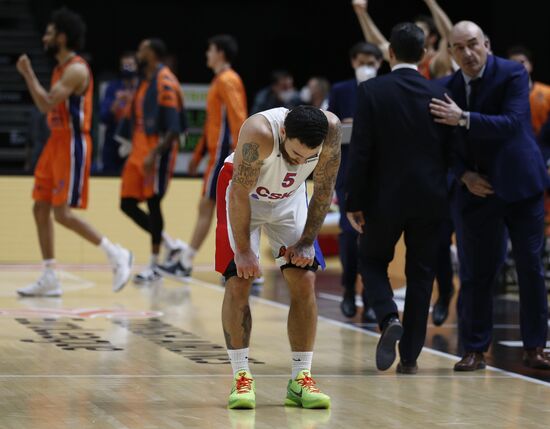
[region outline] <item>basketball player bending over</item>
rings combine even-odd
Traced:
[[[288,384],[285,405],[309,408],[329,408],[331,399],[319,390],[310,373],[317,318],[317,310],[314,291],[316,270],[324,261],[315,239],[329,209],[340,161],[341,127],[338,118],[333,114],[308,106],[299,106],[290,111],[285,108],[270,109],[252,116],[242,125],[235,153],[227,157],[219,176],[217,195],[216,270],[224,275],[226,282],[222,314],[223,329],[234,375],[233,387],[229,399],[229,408],[255,408],[255,384],[248,365],[249,343],[251,331],[251,314],[248,299],[252,280],[261,275],[259,260],[260,230],[264,230],[269,240],[273,255],[289,287],[291,302],[288,319],[288,333],[292,354],[292,376]],[[314,192],[308,208],[305,179],[313,172]]]

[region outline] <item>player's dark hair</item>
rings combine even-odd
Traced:
[[[158,60],[163,60],[167,53],[167,50],[166,45],[162,39],[158,38],[149,38],[148,40],[149,44],[149,48],[153,51]]]
[[[236,40],[233,36],[226,34],[222,34],[211,37],[208,41],[208,45],[213,44],[216,48],[224,53],[227,62],[232,63],[236,59],[238,52],[238,44]]]
[[[431,36],[435,35],[435,36],[439,37],[439,34],[434,20],[431,16],[420,14],[422,15],[417,15],[414,20],[415,23],[418,22],[424,23],[428,28],[428,35]]]
[[[516,45],[511,47],[510,47],[507,52],[507,57],[510,58],[511,56],[518,55],[524,55],[531,63],[533,62],[533,58],[532,53],[529,49],[524,46],[520,45]],[[488,38],[487,35],[486,38]]]
[[[53,12],[49,22],[54,26],[57,34],[65,34],[66,38],[66,47],[72,50],[76,50],[81,49],[84,45],[86,26],[80,15],[64,7]]]
[[[390,45],[398,61],[410,63],[416,63],[420,62],[424,54],[425,35],[421,28],[414,24],[409,22],[401,23],[393,27],[390,39]]]
[[[382,52],[379,47],[371,43],[365,42],[359,42],[352,46],[349,52],[349,56],[351,60],[355,59],[359,54],[363,54],[370,55],[374,56],[378,61],[381,61],[383,56]]]
[[[270,85],[274,85],[280,82],[281,80],[289,78],[293,78],[292,74],[286,70],[282,69],[275,69],[277,70],[273,70],[270,74]]]
[[[301,105],[296,107],[289,111],[285,119],[284,124],[286,132],[286,136],[291,139],[296,138],[304,145],[309,148],[313,149],[322,144],[328,133],[328,121],[325,114],[319,109],[312,106]]]

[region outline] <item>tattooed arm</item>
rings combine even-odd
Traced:
[[[340,163],[342,131],[340,121],[335,115],[329,112],[325,112],[329,123],[329,128],[327,136],[324,142],[319,161],[313,173],[314,191],[309,205],[307,218],[303,233],[299,241],[294,245],[289,247],[286,254],[287,260],[298,266],[303,267],[314,264],[314,252],[313,243],[324,221],[326,215],[330,207],[337,175]]]
[[[261,116],[257,115],[248,119],[243,125],[240,132],[233,163],[234,168],[232,180],[229,192],[228,211],[235,244],[235,261],[238,276],[247,279],[261,276],[258,258],[250,245],[250,220],[251,212],[249,195],[254,188],[258,179],[263,161],[271,152],[273,147],[273,136],[266,119]]]

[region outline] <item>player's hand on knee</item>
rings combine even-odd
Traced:
[[[235,255],[235,264],[237,268],[237,273],[238,277],[246,279],[250,279],[262,276],[258,258],[254,252],[250,250],[243,252],[237,252]]]
[[[313,265],[314,262],[315,252],[313,245],[304,244],[304,243],[299,242],[294,245],[288,247],[285,253],[285,259],[287,263],[291,263],[295,266],[305,268],[305,267]]]

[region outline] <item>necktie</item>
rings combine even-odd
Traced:
[[[470,90],[467,104],[470,110],[474,107],[479,90],[479,84],[481,83],[481,79],[479,78],[475,78],[470,81],[468,85],[470,86]]]
[[[475,110],[476,104],[476,98],[479,92],[479,85],[481,82],[481,78],[476,78],[471,80],[468,84],[470,88],[467,104],[470,111]],[[479,157],[476,148],[471,141],[468,141],[467,146],[468,157],[471,164],[475,171],[479,171],[480,168],[479,163]]]

